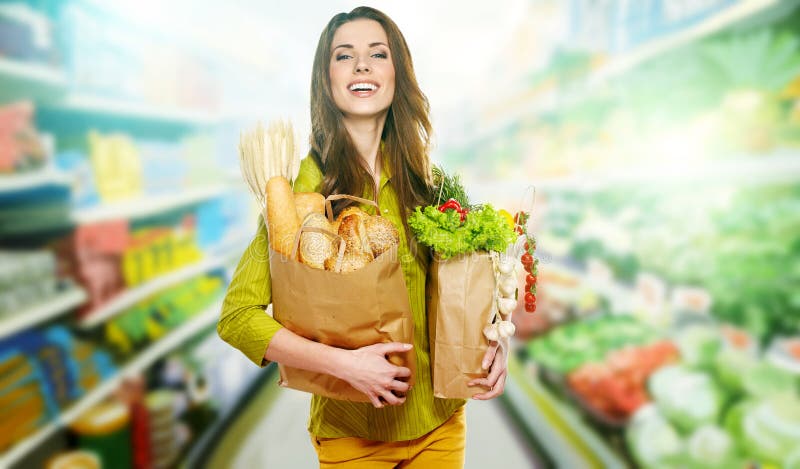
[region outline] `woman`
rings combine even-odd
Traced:
[[[316,396],[312,399],[309,431],[322,467],[344,464],[348,467],[463,467],[465,428],[464,401],[433,398],[425,302],[425,282],[428,258],[410,238],[406,217],[415,206],[430,202],[430,167],[428,153],[430,129],[427,100],[417,85],[407,44],[394,22],[383,13],[365,6],[333,17],[320,36],[313,67],[311,90],[312,139],[310,156],[304,159],[293,189],[298,192],[345,193],[376,199],[385,217],[396,225],[400,233],[399,259],[403,270],[415,324],[414,343],[417,366],[416,384],[411,390],[405,381],[410,369],[390,364],[385,355],[411,349],[411,344],[377,344],[354,350],[339,349],[307,340],[282,327],[262,310],[270,301],[269,265],[266,256],[266,228],[260,220],[258,235],[241,260],[228,291],[218,326],[219,335],[261,366],[270,361],[342,378],[370,398],[370,403],[340,401]],[[475,399],[491,399],[503,393],[506,371],[506,355],[495,343],[484,356],[484,368],[490,368],[489,377],[471,382],[492,389]]]

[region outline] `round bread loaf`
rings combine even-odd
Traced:
[[[369,216],[364,220],[369,245],[372,253],[376,258],[399,243],[399,235],[398,231],[392,222],[381,216]]]
[[[366,233],[365,218],[359,214],[353,213],[342,218],[339,228],[338,233],[344,240],[346,244],[345,255],[355,255],[360,256],[363,254],[369,255],[370,261],[373,256]]]
[[[300,239],[298,255],[299,261],[314,268],[325,269],[325,260],[334,257],[335,251],[333,242],[331,236],[316,232],[303,232]],[[302,227],[311,227],[324,229],[330,231],[331,227],[326,217],[320,213],[312,212],[307,215],[303,221]]]

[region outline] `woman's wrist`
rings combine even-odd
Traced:
[[[344,349],[334,347],[330,347],[331,351],[328,358],[325,361],[325,368],[324,373],[331,375],[337,378],[345,380],[352,361],[350,358],[351,351]]]

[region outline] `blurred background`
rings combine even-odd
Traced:
[[[421,86],[430,99],[435,133],[434,161],[462,177],[472,199],[515,212],[527,204],[526,189],[535,187],[532,221],[539,263],[537,312],[516,311],[517,332],[505,396],[492,402],[469,402],[467,466],[595,468],[800,468],[800,47],[800,2],[793,0],[503,0],[499,2],[409,2],[373,3],[397,21],[410,46]],[[310,128],[308,109],[311,62],[319,35],[331,16],[359,5],[351,1],[271,2],[32,0],[0,2],[0,414],[0,468],[314,467],[317,462],[305,430],[309,396],[277,388],[275,368],[260,370],[218,338],[214,329],[231,270],[256,230],[257,209],[240,178],[236,146],[240,130],[277,117],[291,117],[304,141]]]

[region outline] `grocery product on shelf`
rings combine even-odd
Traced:
[[[177,438],[177,424],[175,412],[176,406],[176,393],[169,390],[158,390],[149,393],[146,397],[146,404],[150,422],[150,443],[152,450],[152,460],[155,468],[167,468],[175,458],[179,449]]]
[[[64,326],[53,326],[41,331],[32,330],[24,331],[0,341],[0,366],[3,370],[3,380],[0,384],[0,394],[4,397],[2,401],[2,411],[8,418],[4,419],[5,431],[1,432],[0,448],[4,449],[56,418],[60,411],[114,372],[115,366],[107,354],[86,342],[75,339]]]
[[[197,245],[196,236],[196,218],[192,215],[185,215],[179,223],[171,227],[148,227],[139,229],[131,233],[130,243],[126,247],[122,255],[121,266],[125,283],[129,287],[135,286],[183,266],[189,265],[201,259],[202,253]]]
[[[30,251],[16,250],[12,251],[0,250],[0,263],[4,267],[0,271],[0,318],[14,315],[38,303],[42,303],[59,292],[60,281],[56,268],[56,259],[52,252],[47,250]]]
[[[223,285],[223,278],[219,273],[200,276],[176,287],[170,288],[142,301],[135,306],[106,322],[104,328],[106,341],[118,355],[127,356],[146,345],[156,341],[191,318],[195,314],[200,312],[218,296]]]
[[[35,108],[32,102],[22,101],[17,103],[0,106],[0,175],[6,175],[31,171],[44,167],[48,162],[52,145],[47,141],[36,131],[33,119]]]
[[[123,403],[113,401],[106,403],[98,404],[83,414],[70,425],[70,429],[77,437],[77,445],[82,450],[94,453],[99,456],[102,467],[111,467],[125,469],[132,469],[132,462],[130,426],[130,411]]]
[[[76,450],[58,454],[54,456],[47,462],[46,469],[72,469],[78,467],[82,469],[102,469],[100,458],[93,452],[87,451],[80,451]]]
[[[91,311],[110,300],[124,288],[123,279],[120,270],[120,257],[129,242],[129,224],[124,219],[79,226],[72,234],[57,240],[52,244],[60,262],[59,270],[76,279],[87,291],[88,299],[81,309],[82,314]]]

